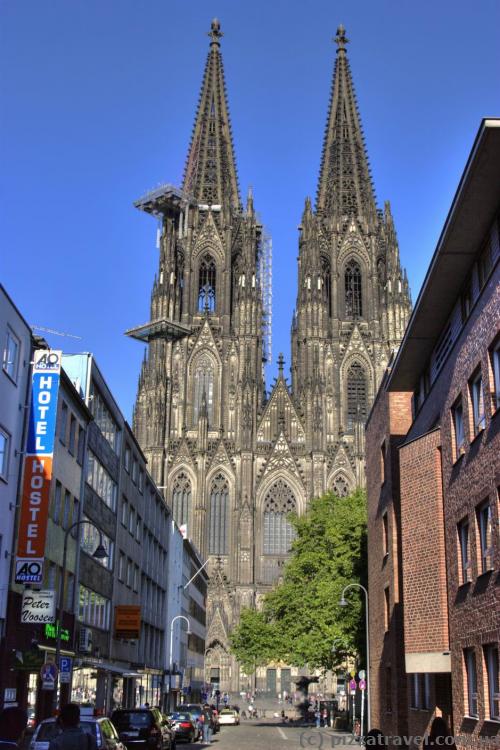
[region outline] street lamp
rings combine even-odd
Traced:
[[[56,627],[56,641],[55,662],[58,672],[55,682],[53,703],[55,711],[58,706],[58,686],[60,686],[59,674],[61,643],[62,620],[64,605],[65,585],[65,581],[67,562],[67,555],[68,539],[71,532],[76,528],[83,524],[87,524],[94,527],[99,534],[99,543],[92,556],[96,559],[102,560],[108,557],[108,553],[103,543],[103,538],[101,530],[91,521],[86,519],[82,519],[69,526],[65,533],[64,542],[61,581],[59,589],[58,615],[59,621]]]
[[[174,625],[177,620],[184,620],[187,624],[187,635],[191,635],[190,622],[189,618],[183,615],[177,615],[171,620],[170,627],[170,639],[169,662],[169,705],[171,702],[172,672],[173,668],[173,635]],[[170,709],[175,708],[170,705]]]
[[[370,696],[370,661],[369,638],[369,616],[368,593],[367,589],[361,584],[353,583],[344,587],[339,604],[340,606],[345,607],[350,603],[345,598],[346,591],[353,588],[359,588],[364,592],[365,600],[365,617],[366,639],[366,652],[367,666],[366,670],[367,684],[367,721],[368,729],[371,725]]]

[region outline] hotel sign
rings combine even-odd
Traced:
[[[15,566],[15,583],[41,583],[43,579],[43,566],[49,506],[49,500],[52,470],[62,352],[50,350],[37,350],[34,355],[34,362],[32,376],[32,387],[27,448],[24,464],[24,473],[17,552]]]

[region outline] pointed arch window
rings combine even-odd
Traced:
[[[210,494],[209,517],[209,555],[223,555],[227,554],[228,548],[228,522],[229,500],[229,488],[227,480],[223,474],[218,474],[214,479],[211,486]]]
[[[264,501],[264,512],[263,525],[264,529],[263,546],[263,553],[267,555],[286,555],[290,550],[292,542],[296,535],[295,530],[288,520],[288,515],[296,510],[296,502],[292,490],[284,480],[278,479],[267,492]]]
[[[362,305],[362,276],[359,264],[352,259],[347,265],[345,271],[345,309],[346,317],[351,318],[357,318],[362,317],[363,312]]]
[[[210,356],[204,356],[197,361],[194,370],[193,409],[193,425],[196,426],[203,409],[205,400],[209,427],[213,424],[213,407],[214,385],[214,366]]]
[[[349,495],[350,491],[349,484],[346,479],[343,475],[338,475],[334,480],[332,489],[334,493],[337,497],[345,497]]]
[[[347,427],[349,431],[353,431],[355,423],[360,421],[364,423],[367,417],[367,383],[365,370],[359,362],[354,362],[349,368],[347,375]]]
[[[214,258],[208,253],[201,258],[199,269],[198,300],[198,311],[203,312],[207,311],[212,313],[216,310],[216,264]]]
[[[184,524],[189,525],[189,520],[191,501],[191,483],[186,474],[183,471],[175,480],[172,492],[172,507],[174,519],[179,527]]]
[[[322,271],[323,287],[327,303],[328,309],[328,314],[330,318],[331,314],[331,265],[329,260],[327,257],[322,255],[321,258],[321,267]]]

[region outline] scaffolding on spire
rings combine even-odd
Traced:
[[[262,326],[263,360],[264,364],[270,362],[272,355],[272,239],[267,230],[263,226],[260,242],[258,261],[258,277],[261,290],[263,311],[262,318]]]

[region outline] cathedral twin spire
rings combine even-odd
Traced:
[[[215,18],[211,24],[211,29],[208,35],[211,39],[194,127],[184,175],[183,188],[186,193],[193,196],[200,204],[219,205],[228,208],[239,208],[241,204],[226,91],[222,58],[220,51],[220,40],[223,35],[220,29],[220,22]]]

